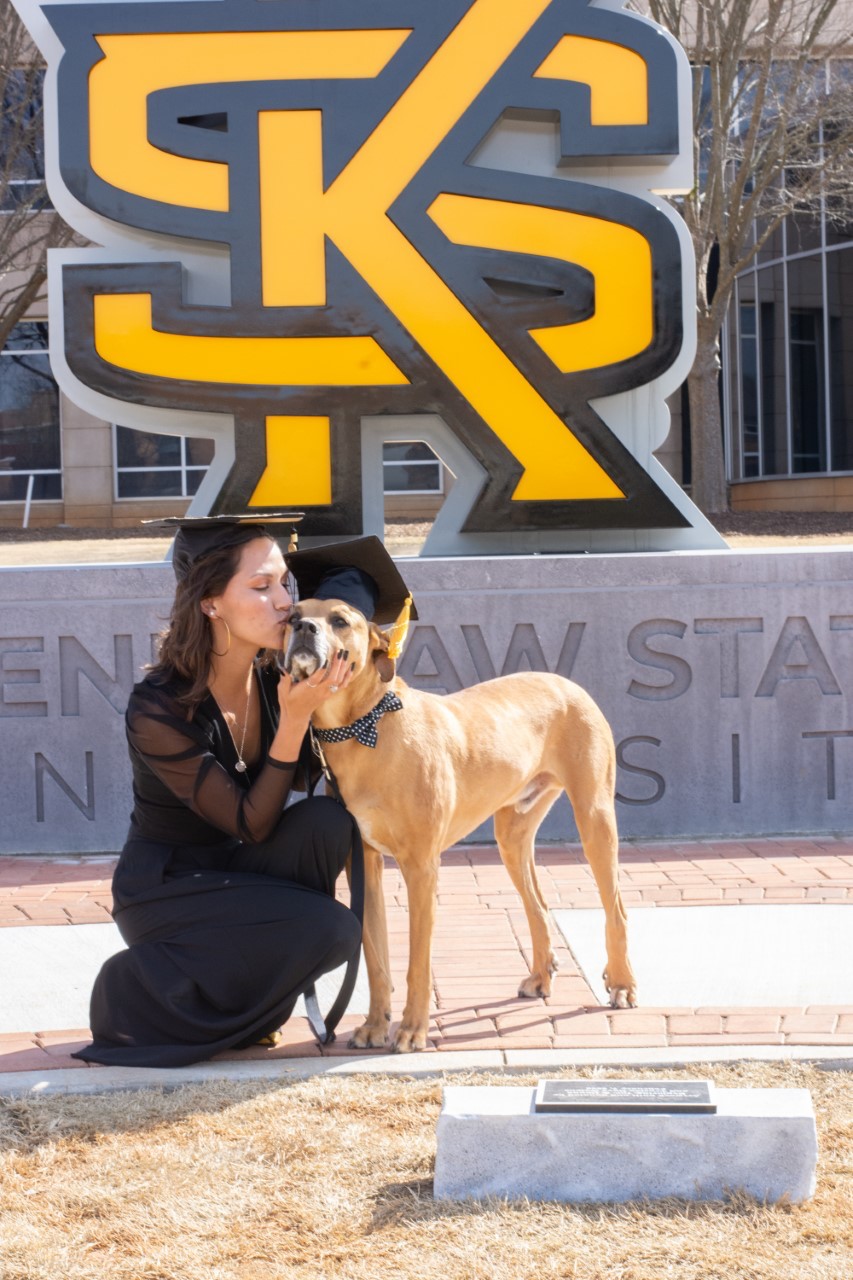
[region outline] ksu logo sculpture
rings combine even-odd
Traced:
[[[305,509],[312,534],[358,534],[363,530],[362,425],[404,424],[409,438],[435,440],[434,423],[465,449],[452,549],[570,546],[572,531],[656,530],[674,535],[704,522],[651,456],[667,431],[663,395],[682,379],[693,353],[690,244],[676,217],[651,190],[657,180],[689,177],[685,58],[669,37],[639,17],[574,0],[277,0],[206,0],[38,5],[37,0],[17,0],[48,61],[48,154],[53,201],[100,249],[62,251],[51,264],[51,321],[64,334],[56,374],[69,395],[97,415],[152,430],[214,436],[217,456],[193,510]],[[513,138],[524,169],[524,132],[541,139],[543,128],[555,140],[552,172],[520,172],[517,158],[502,166],[499,153]],[[643,400],[624,396],[638,388],[654,388]]]

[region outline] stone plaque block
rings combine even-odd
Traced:
[[[716,1114],[536,1113],[534,1088],[517,1086],[447,1086],[438,1125],[434,1193],[437,1199],[459,1200],[491,1197],[569,1202],[610,1202],[677,1197],[694,1200],[718,1200],[730,1190],[742,1189],[762,1201],[803,1201],[814,1194],[817,1153],[816,1125],[810,1094],[802,1089],[715,1089]]]

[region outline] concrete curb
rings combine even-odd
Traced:
[[[437,1053],[420,1056],[379,1055],[360,1059],[328,1059],[302,1058],[239,1062],[203,1063],[180,1069],[111,1068],[74,1068],[0,1074],[0,1097],[34,1097],[124,1092],[153,1088],[168,1090],[187,1086],[218,1082],[280,1081],[286,1084],[320,1075],[346,1076],[368,1074],[418,1078],[449,1073],[484,1071],[514,1072],[588,1066],[665,1068],[743,1062],[802,1062],[830,1070],[853,1070],[853,1055],[848,1047],[731,1046],[724,1048],[646,1049],[583,1049],[538,1051],[500,1050]]]

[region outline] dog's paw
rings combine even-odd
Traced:
[[[518,996],[524,998],[534,998],[550,996],[552,987],[550,972],[544,975],[534,973],[520,984],[518,990]]]
[[[366,1022],[356,1030],[348,1042],[348,1047],[355,1049],[381,1048],[385,1046],[387,1039],[387,1027],[385,1023],[377,1024]]]
[[[518,996],[524,998],[533,998],[550,996],[552,987],[551,979],[558,969],[558,962],[553,952],[549,952],[545,965],[541,969],[537,968],[532,971],[530,976],[521,983],[518,989]]]
[[[637,995],[635,979],[631,968],[627,965],[627,971],[623,970],[618,976],[610,977],[609,967],[605,969],[602,976],[609,998],[611,1007],[621,1009],[633,1008],[637,1006]]]
[[[608,989],[611,1007],[619,1009],[637,1008],[637,1002],[636,989],[632,986],[627,987],[623,986],[619,986]]]
[[[425,1050],[428,1046],[427,1034],[425,1030],[420,1030],[401,1024],[393,1038],[392,1051],[401,1054]]]

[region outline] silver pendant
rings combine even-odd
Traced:
[[[246,772],[247,768],[245,762],[241,759],[239,759],[235,767],[236,771],[241,772],[241,773]]]

